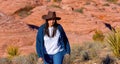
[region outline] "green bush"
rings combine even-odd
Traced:
[[[94,41],[99,41],[103,42],[105,37],[102,32],[103,31],[95,31],[95,33],[92,38],[93,38]]]
[[[20,54],[19,51],[18,47],[14,46],[8,46],[7,49],[8,58],[12,58],[19,55]]]
[[[113,31],[112,32],[108,34],[107,38],[107,42],[110,46],[114,55],[119,58],[120,58],[120,30],[116,30],[116,31],[117,32]]]

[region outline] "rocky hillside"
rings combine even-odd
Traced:
[[[19,47],[21,52],[23,55],[26,54],[33,52],[35,52],[35,40],[37,31],[36,29],[37,25],[38,27],[45,22],[41,18],[41,16],[45,14],[50,10],[56,11],[58,16],[62,18],[58,23],[62,24],[71,44],[74,43],[83,43],[84,41],[88,41],[92,40],[92,37],[94,33],[96,30],[100,30],[105,33],[109,31],[110,31],[110,27],[116,28],[114,27],[120,26],[120,0],[99,0],[62,0],[64,1],[59,0],[59,2],[54,2],[54,0],[50,2],[51,1],[43,0],[4,0],[0,0],[0,55],[1,57],[6,56],[6,47],[10,45],[14,45]],[[109,24],[109,28],[108,26]]]

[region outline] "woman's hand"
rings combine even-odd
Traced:
[[[38,58],[38,60],[37,64],[43,64],[43,59],[42,58]]]
[[[38,58],[38,61],[42,61],[42,58]]]
[[[65,54],[64,59],[64,60],[66,64],[70,64],[70,54]]]
[[[65,54],[65,56],[70,57],[70,55],[69,54]]]

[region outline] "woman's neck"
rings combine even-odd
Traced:
[[[53,25],[49,25],[48,27],[53,27]]]

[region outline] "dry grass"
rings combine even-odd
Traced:
[[[71,50],[71,54],[69,58],[69,56],[65,56],[64,59],[64,60],[63,64],[108,64],[106,63],[110,64],[114,64],[120,61],[119,59],[116,59],[116,57],[110,55],[109,53],[113,51],[107,51],[109,50],[107,45],[99,42],[84,42],[84,44],[82,46],[78,44],[79,45],[72,45]],[[0,59],[0,64],[44,64],[40,62],[37,62],[38,58],[36,53],[32,53],[26,56],[15,56],[15,57],[11,59],[3,58]],[[108,50],[105,49],[107,48]],[[102,53],[102,57],[101,55]],[[105,53],[107,54],[104,54]]]

